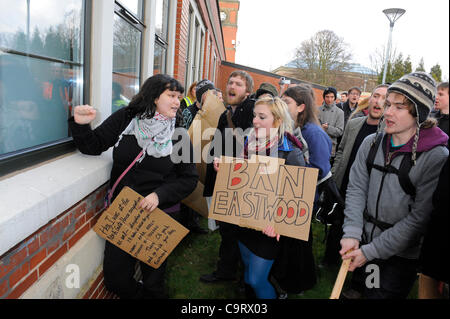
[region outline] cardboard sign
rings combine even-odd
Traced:
[[[206,174],[206,164],[203,155],[210,150],[208,144],[211,142],[213,134],[209,135],[208,134],[204,135],[205,131],[209,130],[211,133],[215,133],[220,115],[226,110],[223,104],[211,90],[206,93],[206,97],[202,109],[198,111],[188,131],[193,147],[196,164],[199,176],[199,180],[197,187],[193,193],[181,202],[206,218],[208,215],[208,209],[206,200],[203,196],[203,192]]]
[[[203,184],[205,184],[206,168],[206,164],[204,161],[205,155],[209,150],[209,144],[211,141],[218,124],[219,119],[221,114],[226,110],[224,105],[211,90],[206,93],[206,97],[202,109],[198,111],[188,131],[193,146],[195,161],[196,162],[199,175],[199,181]]]
[[[278,234],[307,241],[309,234],[313,204],[317,183],[318,169],[286,165],[277,158],[261,156],[253,157],[249,160],[222,156],[217,177],[213,196],[209,212],[209,218],[263,231],[270,224]]]
[[[103,213],[94,227],[94,231],[100,236],[139,260],[154,268],[158,268],[189,231],[165,213],[158,208],[150,212],[144,209],[137,208],[139,203],[143,197],[128,187],[124,187],[108,209]]]

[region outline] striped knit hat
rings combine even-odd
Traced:
[[[434,105],[437,88],[435,80],[428,74],[424,72],[413,72],[402,77],[389,86],[388,93],[392,92],[396,92],[406,96],[415,106],[417,115],[418,113],[417,120],[419,125],[426,120]]]
[[[416,133],[414,137],[414,141],[412,147],[412,152],[411,159],[414,166],[416,163],[417,154],[416,154],[420,131],[420,125],[427,119],[429,114],[433,108],[435,102],[435,98],[437,90],[437,86],[435,80],[428,74],[424,72],[413,72],[402,77],[389,86],[387,92],[397,92],[407,97],[415,106],[417,116],[416,119]]]

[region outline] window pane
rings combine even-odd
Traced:
[[[113,101],[112,112],[114,112],[121,107],[128,104],[132,97],[138,92],[140,84],[141,42],[141,32],[133,27],[119,16],[115,14],[114,27],[113,62]]]
[[[137,17],[140,19],[142,19],[143,18],[142,13],[142,0],[120,0],[119,2],[124,6],[132,13]]]
[[[165,71],[166,49],[162,46],[156,42],[155,46],[154,61],[154,74],[158,74],[163,73],[164,75]]]
[[[83,71],[81,67],[75,67],[12,54],[0,53],[0,92],[0,155],[51,142],[69,137],[67,120],[71,113],[72,105],[82,104],[83,80]]]
[[[156,15],[155,20],[156,34],[166,41],[167,41],[168,29],[168,13],[169,5],[168,0],[156,0]]]
[[[0,0],[0,46],[18,51],[51,57],[71,61],[82,63],[82,57],[83,45],[82,41],[83,35],[83,17],[82,13],[83,5],[83,0],[48,0],[44,1],[40,0]]]

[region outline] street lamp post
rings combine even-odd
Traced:
[[[388,44],[386,52],[384,67],[383,78],[382,83],[384,84],[386,79],[387,67],[391,48],[392,38],[392,33],[395,22],[406,12],[406,10],[398,8],[389,8],[391,9],[386,9],[382,12],[386,15],[390,22],[390,28]]]

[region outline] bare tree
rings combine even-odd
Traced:
[[[383,46],[382,48],[374,50],[376,51],[368,56],[371,62],[371,67],[377,72],[378,76],[378,83],[381,84],[384,70],[384,66],[386,54],[386,48]],[[392,77],[393,67],[399,59],[399,55],[402,61],[402,53],[398,54],[396,48],[393,48],[390,53],[388,60],[387,74],[386,78],[386,82],[392,83]],[[409,56],[407,60],[409,62]]]
[[[335,78],[336,72],[345,71],[353,55],[349,52],[348,45],[332,31],[328,30],[323,30],[318,32],[309,39],[302,42],[300,46],[296,50],[295,54],[301,76],[307,80],[324,85],[332,84],[332,79]]]

